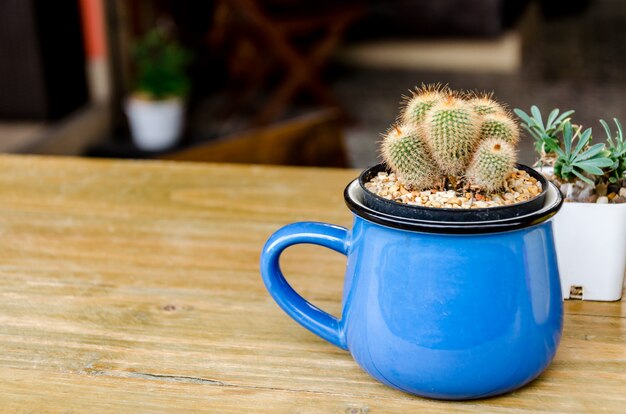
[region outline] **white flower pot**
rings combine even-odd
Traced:
[[[626,264],[626,204],[565,203],[554,219],[554,232],[563,297],[587,300],[610,301],[621,300]],[[572,289],[580,294],[569,295]]]
[[[126,113],[129,119],[130,128],[134,143],[139,148],[146,151],[158,151],[167,149],[175,145],[181,135],[183,123],[184,109],[184,105],[182,99],[176,98],[158,101],[154,101],[130,97],[126,103]]]

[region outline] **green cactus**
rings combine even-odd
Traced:
[[[385,136],[382,147],[382,154],[385,162],[398,176],[398,177],[408,189],[422,189],[434,185],[437,177],[436,173],[437,169],[430,155],[427,147],[425,143],[419,136],[417,131],[412,127],[404,125],[400,125],[392,128]]]
[[[406,99],[404,103],[404,107],[400,119],[405,124],[417,124],[423,121],[425,116],[432,107],[443,100],[447,94],[447,90],[439,85],[434,85],[432,86],[424,86],[411,92],[412,96]]]
[[[486,140],[494,138],[500,139],[514,145],[518,144],[519,138],[519,129],[517,124],[508,116],[504,114],[497,114],[491,115],[492,114],[484,116],[480,129],[481,140]]]
[[[418,88],[407,101],[401,114],[401,125],[389,131],[383,139],[381,150],[385,162],[405,186],[412,189],[430,189],[438,185],[445,185],[446,178],[456,177],[449,182],[464,182],[478,187],[488,192],[501,189],[507,176],[514,168],[516,152],[515,148],[519,139],[519,127],[505,109],[488,95],[478,95],[452,91],[446,87],[435,85]]]
[[[476,96],[469,99],[468,102],[473,109],[475,113],[482,116],[487,115],[501,114],[505,113],[504,108],[490,97],[489,95],[484,95],[482,96]]]
[[[501,189],[504,185],[507,176],[512,170],[514,166],[516,157],[516,152],[514,148],[510,143],[496,138],[492,138],[482,142],[477,149],[469,166],[466,173],[466,179],[471,183],[489,192],[495,191]]]
[[[425,138],[429,145],[434,159],[444,175],[458,175],[463,173],[479,139],[477,118],[473,113],[471,107],[464,101],[453,96],[449,96],[443,101],[433,107],[424,120],[423,127]]]

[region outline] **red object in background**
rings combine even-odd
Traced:
[[[110,94],[110,86],[107,53],[106,34],[104,8],[104,0],[79,0],[80,17],[83,36],[83,42],[85,53],[87,79],[89,92],[92,102],[105,102],[109,100]]]
[[[86,56],[90,60],[106,57],[106,42],[104,24],[104,17],[102,0],[79,0],[83,31]]]

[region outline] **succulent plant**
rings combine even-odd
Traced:
[[[564,127],[569,118],[574,113],[573,109],[560,114],[559,108],[552,110],[547,119],[545,125],[542,119],[541,113],[538,107],[534,105],[531,108],[531,115],[518,108],[514,109],[514,113],[522,120],[522,127],[528,131],[535,141],[535,149],[538,153],[543,154],[552,152],[560,145],[559,140],[556,135],[563,132]]]
[[[586,173],[593,175],[603,175],[602,167],[610,167],[613,163],[612,160],[607,157],[608,153],[603,143],[596,144],[590,147],[588,146],[592,137],[592,128],[586,129],[583,133],[579,127],[575,133],[571,121],[567,121],[564,125],[563,134],[563,148],[557,146],[555,149],[557,156],[554,166],[554,174],[568,181],[575,176],[582,180],[591,184],[595,182],[583,174]],[[576,137],[578,140],[574,147]]]
[[[489,96],[478,96],[452,91],[446,87],[434,86],[424,86],[414,91],[406,101],[400,117],[400,124],[385,135],[381,145],[381,150],[384,161],[404,185],[412,189],[428,189],[448,178],[456,182],[460,180],[489,192],[502,188],[508,175],[514,168],[516,156],[516,145],[519,139],[519,130],[517,124],[503,107]]]
[[[607,149],[609,153],[608,156],[614,162],[606,172],[609,177],[609,183],[615,183],[624,177],[626,172],[626,141],[624,137],[621,124],[617,118],[613,118],[617,130],[615,138],[612,137],[611,130],[607,123],[603,120],[599,120],[606,133],[607,137]]]
[[[581,180],[591,185],[599,185],[604,186],[608,183],[616,183],[624,178],[626,171],[626,144],[620,122],[614,118],[617,131],[613,137],[610,127],[604,120],[599,120],[607,136],[606,143],[597,143],[592,145],[592,128],[587,128],[583,132],[582,127],[573,125],[569,117],[574,111],[567,111],[559,115],[559,109],[551,110],[544,125],[540,109],[533,105],[529,114],[520,109],[515,109],[515,113],[522,119],[522,126],[535,138],[535,148],[540,156],[538,164],[545,164],[553,166],[554,175],[564,182],[575,180]]]

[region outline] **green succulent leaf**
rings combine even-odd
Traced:
[[[568,110],[555,119],[552,125],[549,126],[551,129],[554,128],[557,130],[563,126],[565,122],[569,117],[571,115],[576,111],[573,110]]]
[[[599,143],[594,145],[588,149],[583,153],[576,157],[577,160],[582,161],[590,159],[597,156],[599,154],[607,158],[600,158],[601,159],[609,159],[606,156],[605,144]],[[600,154],[603,153],[604,151],[604,154]]]
[[[530,133],[531,137],[536,141],[534,145],[536,152],[541,154],[546,153],[553,153],[560,146],[560,142],[556,134],[562,131],[565,122],[574,111],[567,111],[559,115],[559,109],[553,109],[548,116],[545,125],[540,111],[538,107],[534,105],[530,109],[531,115],[518,108],[514,108],[514,113],[521,119],[523,128]]]
[[[568,121],[565,125],[563,132],[563,138],[564,152],[567,156],[569,159],[571,152],[574,137],[573,128],[572,124]]]
[[[605,164],[588,162],[589,161],[586,161],[582,162],[573,163],[572,168],[576,168],[580,170],[584,171],[590,174],[597,175],[602,175],[603,173],[600,167],[606,166]],[[589,160],[592,161],[594,160]]]
[[[574,169],[573,174],[583,181],[591,185],[594,185],[594,181],[587,177],[586,177],[577,171],[576,172]]]
[[[531,105],[531,113],[535,120],[536,120],[537,124],[543,127],[543,123],[541,114],[539,109],[537,106],[533,105],[532,107]]]
[[[528,127],[534,123],[530,116],[525,112],[518,108],[514,108],[514,112],[518,117],[522,119],[522,121],[527,125],[523,125],[526,126],[528,130],[530,128]]]
[[[602,169],[614,165],[614,160],[608,156],[611,152],[606,149],[605,144],[601,143],[589,146],[592,138],[592,131],[590,128],[580,133],[580,127],[575,133],[573,125],[568,119],[563,124],[562,139],[563,148],[556,148],[554,152],[558,155],[555,164],[555,173],[562,179],[568,180],[575,176],[586,182],[593,182],[586,174],[597,176],[601,176],[605,173]]]
[[[616,182],[626,174],[626,142],[624,138],[623,130],[620,121],[616,118],[612,118],[616,126],[616,134],[614,136],[607,122],[600,120],[600,122],[605,132],[607,139],[607,157],[613,160],[613,164],[608,168],[607,174]]]
[[[514,109],[514,113],[521,119],[523,128],[530,133],[535,142],[535,149],[542,157],[551,153],[555,155],[554,168],[554,174],[564,180],[569,180],[576,177],[588,183],[594,183],[594,179],[612,182],[616,182],[626,175],[626,142],[620,122],[614,118],[616,133],[612,132],[608,123],[603,120],[599,121],[607,136],[606,144],[602,143],[592,144],[592,128],[583,129],[573,125],[570,118],[574,111],[570,110],[561,113],[557,107],[548,113],[544,123],[544,119],[538,107],[534,105],[530,109],[530,114],[520,109]]]
[[[613,145],[612,137],[612,133],[609,126],[608,125],[603,119],[599,119],[601,120],[599,121],[603,128],[607,136],[607,142],[611,145]]]
[[[582,133],[575,148],[573,153],[572,154],[574,157],[578,155],[585,146],[587,146],[591,138],[591,134],[592,132],[591,128],[589,128]],[[588,154],[589,150],[584,153],[589,157],[595,155],[595,152],[591,155]],[[601,144],[599,144],[600,148],[598,152],[601,151],[605,147]]]
[[[553,124],[559,113],[559,109],[557,108],[556,108],[552,110],[552,111],[549,115],[547,121],[547,126],[549,126]]]

